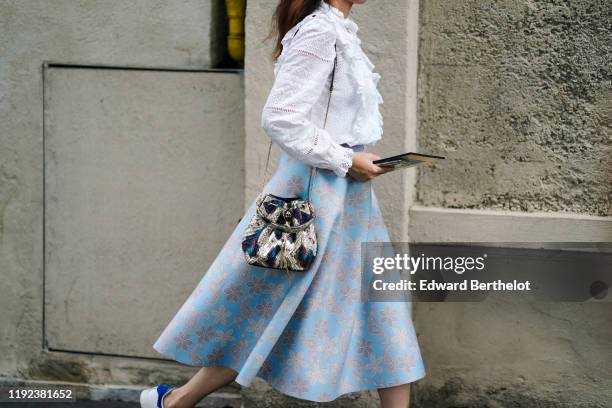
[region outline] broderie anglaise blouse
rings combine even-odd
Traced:
[[[381,138],[383,122],[378,105],[384,101],[376,87],[381,76],[373,71],[374,66],[361,48],[361,42],[357,35],[358,25],[338,9],[322,1],[317,9],[290,29],[282,39],[283,50],[274,66],[275,80],[262,112],[261,124],[267,135],[283,149],[296,158],[316,167],[333,170],[338,176],[344,177],[352,164],[353,150],[340,145],[373,144]],[[337,59],[333,90],[325,130],[323,124],[331,82],[331,74],[335,55]]]

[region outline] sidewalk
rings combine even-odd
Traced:
[[[0,398],[0,408],[123,408],[140,408],[140,393],[146,386],[121,385],[109,384],[91,384],[50,381],[22,380],[14,378],[0,377],[0,388],[26,387],[41,388],[61,386],[73,389],[76,401],[56,402],[43,401],[39,402],[22,401],[6,402],[6,398]],[[204,398],[196,407],[201,408],[243,408],[242,396],[237,392],[223,392],[219,391],[211,394]]]

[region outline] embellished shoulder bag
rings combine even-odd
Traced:
[[[289,276],[289,270],[296,271],[307,271],[317,254],[317,238],[314,224],[315,212],[310,197],[311,185],[316,174],[316,167],[312,166],[308,184],[307,195],[305,199],[298,197],[280,197],[270,193],[266,194],[262,191],[256,200],[256,211],[243,233],[242,248],[248,264],[277,269],[284,269]],[[325,129],[334,82],[334,76],[336,68],[336,56],[333,66],[330,89],[323,127]],[[270,142],[266,161],[265,174],[267,173],[272,143]]]

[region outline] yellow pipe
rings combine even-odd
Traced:
[[[244,23],[245,11],[245,0],[226,0],[227,15],[229,22],[227,42],[228,50],[230,57],[237,62],[243,62],[244,58],[245,48]]]

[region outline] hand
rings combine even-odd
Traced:
[[[367,152],[355,152],[352,157],[352,165],[348,172],[350,176],[360,181],[368,181],[381,174],[383,174],[393,170],[394,169],[389,167],[385,168],[381,167],[372,162],[381,158],[375,154]]]

